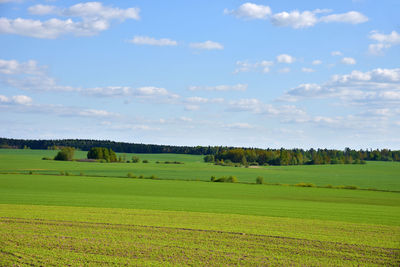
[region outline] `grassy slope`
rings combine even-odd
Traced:
[[[203,182],[148,180],[121,178],[99,178],[72,176],[27,175],[2,174],[0,178],[0,203],[75,206],[123,208],[209,212],[299,218],[334,220],[340,221],[392,225],[399,225],[400,217],[400,193],[366,191],[314,188],[306,188],[244,184],[234,184]]]
[[[319,185],[354,185],[364,188],[373,188],[400,191],[400,162],[369,162],[365,165],[330,165],[308,166],[272,166],[252,169],[216,166],[202,162],[202,156],[167,154],[139,154],[140,159],[149,159],[150,164],[114,163],[110,164],[77,162],[61,162],[40,160],[43,156],[53,157],[57,151],[37,150],[16,150],[0,149],[0,172],[8,171],[27,172],[31,170],[41,173],[51,173],[55,174],[65,170],[76,175],[82,172],[87,175],[124,176],[129,172],[139,175],[149,176],[154,175],[158,177],[168,179],[197,180],[209,180],[211,175],[218,176],[236,175],[241,182],[254,182],[257,176],[263,176],[265,181],[269,183],[295,184],[301,182],[309,182]],[[186,163],[181,165],[169,164],[156,164],[155,161],[180,161]],[[79,150],[76,154],[76,158],[85,158],[87,153]],[[126,154],[128,160],[134,154]]]

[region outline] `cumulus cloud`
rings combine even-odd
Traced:
[[[139,8],[133,8],[123,9],[104,6],[99,2],[88,2],[86,3],[79,3],[68,8],[58,8],[53,6],[41,5],[32,6],[27,10],[31,13],[37,15],[49,15],[53,14],[58,16],[67,17],[78,17],[79,21],[74,21],[70,18],[66,19],[52,18],[45,21],[21,18],[9,19],[4,17],[0,18],[0,33],[7,34],[14,34],[38,38],[50,39],[54,39],[62,35],[69,34],[77,36],[89,36],[94,35],[109,28],[112,21],[116,20],[121,22],[130,19],[139,20]]]
[[[391,48],[393,46],[400,45],[400,34],[395,31],[390,32],[392,33],[386,34],[380,33],[376,31],[372,31],[370,34],[369,38],[377,42],[377,43],[369,45],[369,52],[373,54],[382,54],[384,50]]]
[[[333,10],[324,9],[320,9],[301,11],[296,10],[290,11],[285,11],[273,14],[270,7],[247,2],[235,10],[224,9],[224,14],[231,14],[239,18],[252,19],[269,19],[273,25],[281,27],[291,27],[295,29],[298,29],[311,27],[321,22],[326,23],[339,22],[343,23],[356,24],[363,23],[369,20],[367,17],[361,13],[356,11],[351,11],[339,14],[320,15],[326,13],[331,13]]]
[[[150,100],[158,102],[168,102],[173,101],[179,98],[180,96],[176,94],[170,92],[164,88],[149,86],[135,88],[127,86],[108,86],[104,87],[98,87],[81,90],[82,94],[90,96],[103,97],[123,97],[127,99],[130,97],[145,100]]]
[[[340,56],[344,54],[340,51],[332,51],[331,54],[333,56]]]
[[[286,54],[281,54],[276,57],[278,63],[284,63],[291,64],[295,62],[296,60],[295,58],[290,55]]]
[[[356,60],[353,58],[349,57],[345,57],[341,59],[341,63],[348,65],[352,65],[356,64]]]
[[[234,71],[235,74],[242,72],[259,71],[263,73],[267,73],[270,71],[270,67],[273,66],[274,62],[272,61],[263,60],[258,62],[252,63],[247,62],[249,61],[237,61],[236,64],[237,67],[236,68]]]
[[[339,14],[333,14],[325,16],[320,18],[320,21],[325,23],[336,22],[354,24],[358,24],[363,23],[368,21],[368,18],[364,15],[359,12],[355,11],[350,11],[350,12]]]
[[[318,21],[318,20],[314,12],[308,11],[301,12],[297,11],[292,11],[290,12],[283,12],[275,14],[271,17],[271,21],[273,25],[283,27],[291,27],[295,29],[310,27],[315,25]]]
[[[174,46],[178,45],[177,41],[166,38],[156,39],[151,37],[145,36],[134,36],[134,38],[128,42],[138,45],[143,45],[162,46]]]
[[[234,85],[226,85],[208,86],[190,86],[189,89],[191,91],[246,91],[248,87],[248,85],[246,84],[238,84]]]
[[[373,104],[373,103],[386,105],[395,104],[400,104],[400,68],[392,69],[384,69],[378,68],[367,72],[353,71],[349,74],[341,75],[334,75],[330,81],[320,84],[301,84],[298,86],[289,90],[282,99],[297,100],[301,98],[337,98],[347,102],[355,102],[363,104]]]
[[[9,97],[2,95],[0,95],[0,103],[12,104],[23,105],[30,105],[32,102],[33,101],[31,97],[24,95],[17,95]]]
[[[314,60],[313,62],[312,60],[312,65],[318,65],[322,64],[322,61],[320,60]]]
[[[244,112],[242,111],[250,112],[262,115],[275,116],[279,117],[283,119],[287,119],[293,116],[305,116],[306,114],[305,110],[300,109],[293,105],[286,105],[276,106],[271,104],[267,104],[255,98],[251,98],[249,99],[242,99],[236,100],[229,102],[228,110],[236,112]]]
[[[215,42],[208,40],[209,41],[195,43],[191,43],[190,46],[192,48],[202,50],[223,50],[224,48],[225,47],[221,44],[217,42]]]
[[[252,3],[247,2],[247,3],[242,4],[239,8],[235,10],[231,10],[225,9],[224,12],[226,14],[232,14],[237,17],[239,18],[252,19],[265,19],[271,14],[271,10],[269,6],[259,5]]]

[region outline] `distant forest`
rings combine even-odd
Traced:
[[[171,153],[182,154],[207,155],[205,161],[212,162],[223,165],[231,163],[236,163],[246,165],[292,165],[315,164],[339,164],[364,163],[364,161],[400,161],[400,150],[394,151],[388,149],[364,150],[355,150],[347,148],[344,150],[322,149],[311,149],[307,150],[301,149],[269,149],[243,148],[216,146],[179,146],[131,143],[119,142],[104,140],[69,139],[55,140],[30,140],[18,139],[0,138],[0,148],[12,148],[21,149],[25,148],[36,149],[59,149],[63,147],[73,147],[76,149],[87,151],[94,147],[104,147],[120,153]]]

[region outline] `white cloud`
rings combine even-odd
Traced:
[[[9,34],[14,34],[38,38],[54,39],[62,35],[69,34],[77,36],[89,36],[94,35],[109,28],[111,21],[116,20],[121,22],[127,19],[139,20],[139,8],[134,8],[122,9],[104,6],[98,2],[89,2],[85,3],[80,3],[64,9],[56,8],[52,6],[40,5],[33,6],[28,9],[32,14],[44,15],[55,14],[59,16],[74,17],[79,17],[80,21],[74,21],[70,18],[65,20],[54,18],[45,21],[19,18],[14,19],[0,18],[0,33]]]
[[[276,57],[277,61],[277,62],[281,63],[285,63],[290,64],[294,63],[296,60],[295,58],[287,54],[281,54]]]
[[[320,60],[314,60],[313,62],[312,60],[312,65],[318,65],[322,64],[322,61]]]
[[[241,112],[249,112],[261,115],[276,117],[283,121],[286,121],[294,118],[298,118],[308,116],[304,110],[300,109],[293,105],[285,105],[277,106],[269,104],[264,103],[257,99],[253,98],[251,99],[241,99],[229,102],[228,111]]]
[[[24,95],[17,95],[9,97],[2,95],[0,95],[0,103],[12,104],[23,105],[30,105],[32,102],[33,101],[31,97]]]
[[[353,58],[349,57],[345,57],[341,59],[341,63],[348,65],[352,65],[356,64],[356,60]]]
[[[269,6],[259,5],[252,3],[247,2],[247,3],[242,4],[237,10],[231,10],[225,9],[224,12],[226,14],[232,14],[239,18],[254,19],[265,19],[271,14],[271,10]]]
[[[33,14],[34,15],[42,15],[53,14],[58,12],[58,8],[54,6],[38,4],[39,5],[32,6],[28,8],[29,13]]]
[[[85,109],[80,111],[79,112],[78,110],[77,115],[87,117],[107,117],[114,116],[117,114],[103,110],[91,109]]]
[[[134,36],[134,38],[128,42],[139,45],[144,45],[163,46],[175,46],[178,44],[177,41],[165,38],[157,39],[151,37],[145,36]]]
[[[246,91],[248,87],[248,85],[246,84],[238,84],[234,85],[226,85],[208,86],[190,86],[189,89],[191,91]]]
[[[350,12],[339,14],[334,14],[321,17],[319,21],[327,23],[333,22],[337,22],[353,24],[358,24],[363,23],[368,21],[368,18],[364,15],[359,12],[355,11],[350,11]]]
[[[292,11],[290,12],[283,12],[275,14],[271,17],[271,21],[275,26],[286,27],[291,27],[295,29],[310,27],[315,25],[318,21],[318,20],[314,12],[308,11],[298,12],[300,11]]]
[[[258,62],[252,63],[250,63],[246,61],[237,61],[236,63],[237,67],[234,72],[236,74],[242,72],[256,71],[260,71],[263,73],[267,73],[270,71],[270,67],[275,63],[272,61],[263,60]]]
[[[309,68],[304,67],[300,70],[302,70],[302,72],[310,73],[315,72],[315,70],[311,68]]]
[[[400,34],[393,30],[390,34],[386,34],[380,33],[376,31],[372,31],[370,34],[369,38],[378,42],[375,44],[370,44],[369,47],[369,52],[373,54],[382,54],[383,50],[391,48],[393,46],[400,45]]]
[[[224,99],[222,98],[207,98],[196,96],[192,97],[187,97],[185,100],[185,102],[192,104],[198,104],[215,103],[223,103],[224,101]]]
[[[289,90],[282,99],[297,100],[301,98],[338,98],[346,102],[356,102],[360,104],[369,104],[396,105],[400,104],[400,68],[394,69],[384,69],[378,68],[367,72],[353,71],[349,74],[343,75],[334,75],[330,81],[320,84],[301,84],[298,86]]]
[[[0,73],[12,75],[13,74],[36,74],[40,73],[44,70],[43,69],[38,67],[36,61],[32,60],[26,61],[28,62],[23,62],[21,63],[15,60],[6,60],[0,59]]]
[[[237,10],[231,10],[225,9],[224,14],[231,14],[239,18],[254,19],[269,19],[273,25],[281,27],[290,27],[297,29],[311,27],[321,22],[327,23],[338,22],[354,24],[364,23],[369,20],[367,17],[359,12],[355,11],[350,11],[346,13],[338,14],[333,14],[322,16],[320,14],[333,12],[332,10],[324,9],[317,9],[310,11],[302,11],[294,10],[289,12],[285,11],[273,14],[269,6],[258,5],[250,2],[241,5]]]
[[[203,50],[223,50],[224,48],[225,47],[221,44],[217,42],[215,42],[208,40],[208,41],[196,43],[191,43],[190,46],[191,48]]]
[[[0,103],[4,103],[22,105],[30,105],[32,102],[32,98],[28,96],[24,95],[16,95],[11,97],[3,96],[5,95],[0,95]]]
[[[243,123],[237,122],[239,123],[234,123],[225,125],[225,127],[233,129],[251,129],[255,127],[253,126],[248,123]]]
[[[144,100],[151,100],[160,102],[167,101],[172,101],[179,98],[180,96],[176,94],[170,92],[164,88],[150,86],[135,88],[127,86],[108,86],[106,87],[98,87],[85,89],[80,92],[85,95],[101,97],[123,97],[127,99],[127,97],[132,97]]]
[[[333,56],[340,56],[344,54],[340,51],[332,51],[331,54]]]
[[[14,103],[22,105],[28,105],[32,103],[32,98],[28,97],[30,96],[20,95],[16,95],[11,98]]]

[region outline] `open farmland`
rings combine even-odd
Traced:
[[[379,191],[311,188],[277,185],[254,185],[255,177],[261,174],[268,182],[270,172],[282,175],[274,178],[276,182],[292,184],[308,181],[299,175],[304,167],[311,174],[309,182],[324,185],[329,178],[332,184],[353,185],[398,191],[399,177],[395,173],[399,164],[388,162],[369,162],[365,165],[347,165],[268,167],[256,169],[215,166],[203,162],[200,156],[164,154],[138,155],[141,159],[148,159],[150,163],[111,163],[59,162],[40,159],[44,156],[54,156],[55,151],[11,150],[0,150],[1,159],[0,190],[0,265],[24,264],[45,265],[163,265],[167,266],[196,265],[312,265],[335,266],[341,265],[396,266],[400,265],[400,193]],[[212,183],[208,181],[211,175],[236,175],[241,183]],[[161,180],[126,178],[127,172],[158,176]],[[181,161],[185,164],[156,164],[156,161]],[[337,177],[338,172],[347,177],[354,177],[349,183],[345,177]],[[77,175],[55,175],[61,171]],[[78,152],[76,157],[84,157],[85,152]],[[362,176],[370,177],[362,183]]]
[[[255,168],[238,168],[226,166],[217,166],[210,163],[204,163],[202,156],[192,155],[164,154],[117,154],[121,156],[125,155],[128,160],[134,155],[138,156],[142,160],[147,159],[150,163],[112,163],[70,162],[42,160],[42,157],[54,157],[57,152],[50,150],[22,150],[0,149],[0,172],[28,173],[32,171],[39,174],[58,174],[62,172],[78,175],[82,174],[92,176],[126,177],[129,172],[137,176],[142,175],[146,177],[153,175],[161,179],[192,180],[209,181],[211,176],[219,177],[232,175],[237,176],[240,182],[254,183],[257,176],[263,176],[266,183],[294,184],[303,182],[316,184],[320,186],[331,185],[335,186],[346,185],[354,185],[364,189],[372,188],[382,190],[400,191],[400,162],[369,162],[364,165],[312,165],[290,166],[271,166]],[[86,158],[87,151],[75,151],[75,158]],[[179,161],[185,164],[157,164],[156,161]]]

